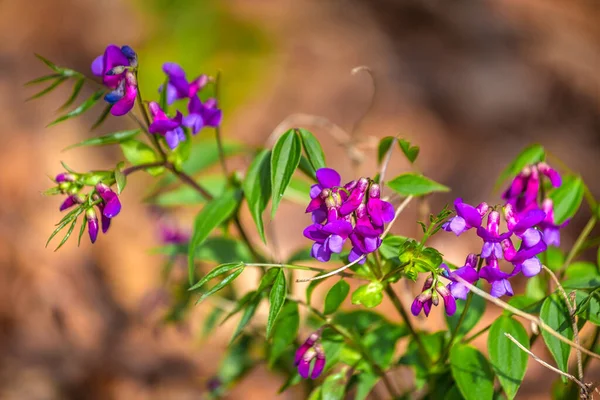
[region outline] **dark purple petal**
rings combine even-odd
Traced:
[[[323,226],[319,224],[312,224],[304,229],[303,233],[305,237],[316,242],[320,243],[324,243],[325,239],[330,235],[323,231]]]
[[[210,109],[206,108],[203,112],[203,117],[207,126],[214,127],[216,127],[220,125],[222,121],[222,110],[214,108],[215,109]]]
[[[312,347],[312,344],[305,343],[300,347],[298,348],[295,354],[295,358],[294,365],[297,366],[300,362],[307,351],[309,349]]]
[[[332,254],[328,247],[327,242],[327,238],[326,240],[323,244],[319,243],[314,243],[311,251],[311,255],[316,259],[321,262],[328,262],[330,259]]]
[[[175,129],[168,131],[164,134],[166,142],[170,149],[175,149],[178,145],[180,141],[180,137]]]
[[[544,175],[549,178],[550,181],[554,187],[560,187],[562,183],[562,180],[560,174],[554,169],[544,162],[538,164],[538,168],[540,172]]]
[[[88,231],[91,243],[95,243],[96,240],[98,235],[98,220],[95,213],[93,209],[89,209],[86,213],[88,227]]]
[[[365,254],[355,247],[353,247],[350,252],[348,258],[349,262],[353,262],[357,260]],[[367,258],[364,258],[357,263],[361,265],[365,263],[366,259]]]
[[[431,299],[427,300],[429,301],[424,302],[423,307],[424,312],[427,317],[429,316],[431,309],[433,303]]]
[[[313,360],[306,360],[303,358],[299,363],[298,367],[298,371],[302,378],[308,378],[310,374],[310,362]]]
[[[321,208],[317,209],[312,212],[312,219],[313,223],[321,224],[327,220],[327,212],[325,209]]]
[[[339,173],[333,169],[329,168],[321,168],[316,171],[316,176],[319,183],[323,188],[331,188],[335,187],[340,186],[341,181],[341,177]]]
[[[180,123],[174,120],[168,119],[160,119],[154,121],[149,128],[150,133],[165,133],[173,130],[178,127]]]
[[[511,275],[500,270],[500,269],[487,266],[484,266],[479,272],[479,277],[486,280],[490,283],[500,280],[505,279]]]
[[[349,234],[353,231],[352,225],[348,222],[344,220],[339,220],[332,222],[330,222],[323,227],[323,231],[331,234],[335,234],[340,236],[344,238],[347,238]]]
[[[414,316],[418,316],[420,313],[423,307],[423,303],[418,300],[418,298],[415,298],[411,306],[411,312]]]
[[[113,193],[113,197],[107,202],[106,203],[103,210],[103,215],[108,218],[113,218],[118,215],[121,209],[121,204],[119,199],[117,195]]]
[[[103,81],[106,86],[110,88],[115,88],[118,84],[123,78],[121,74],[113,75],[107,75],[107,73],[115,67],[120,66],[129,66],[129,61],[126,56],[122,52],[120,47],[113,45],[109,45],[106,49],[103,58]]]
[[[164,63],[162,68],[164,73],[170,78],[177,78],[184,77],[185,79],[185,72],[181,66],[176,63],[171,62],[168,62]]]
[[[475,268],[466,265],[464,266],[459,268],[453,271],[452,272],[450,276],[452,277],[454,276],[458,276],[470,283],[472,283],[478,280],[478,274]]]
[[[71,195],[67,197],[61,205],[59,209],[59,211],[63,211],[77,204],[76,196],[75,195]]]
[[[454,297],[450,294],[446,295],[448,296],[443,296],[446,312],[447,315],[450,316],[454,315],[456,311],[456,302]]]
[[[111,114],[115,116],[121,116],[126,114],[133,108],[137,94],[137,87],[132,85],[127,85],[126,88],[125,95],[111,107]]]
[[[530,248],[526,248],[522,246],[512,260],[509,260],[514,264],[518,264],[522,262],[527,259],[531,258],[546,250],[548,246],[543,241],[539,241],[536,245]]]
[[[455,206],[457,213],[457,215],[461,217],[465,220],[466,224],[469,228],[476,227],[481,225],[482,219],[481,215],[478,210],[474,207],[468,204],[456,201],[455,202]]]
[[[364,243],[367,254],[373,252],[378,249],[381,244],[381,238],[379,237],[365,237],[364,239]]]
[[[316,360],[315,361],[311,375],[311,379],[317,379],[321,374],[324,368],[325,364],[325,359],[326,358],[317,356]]]

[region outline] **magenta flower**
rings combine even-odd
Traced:
[[[204,127],[215,127],[219,126],[222,120],[222,111],[217,106],[216,99],[208,99],[203,104],[197,96],[193,96],[188,105],[189,114],[183,120],[183,125],[192,129],[192,133],[196,134]]]
[[[341,215],[345,216],[355,211],[359,206],[362,202],[367,190],[370,181],[366,178],[360,178],[350,193],[348,197],[341,206],[340,211]]]
[[[326,192],[325,197],[323,194],[324,189],[330,189],[341,186],[341,177],[339,173],[333,169],[329,168],[321,168],[316,171],[317,184],[312,185],[310,192],[311,201],[307,207],[306,212],[313,212],[321,208],[325,208],[325,199],[332,191]]]
[[[156,102],[150,102],[148,106],[152,118],[152,122],[149,127],[149,132],[153,134],[159,133],[164,136],[168,146],[172,149],[175,149],[181,141],[185,141],[186,137],[183,128],[181,127],[183,115],[178,111],[174,118],[169,118]]]
[[[91,68],[94,75],[101,77],[104,85],[113,90],[105,96],[105,101],[113,105],[111,109],[111,114],[118,116],[126,114],[133,108],[137,94],[137,84],[135,76],[131,69],[137,67],[137,56],[131,47],[127,46],[120,47],[113,45],[108,45],[103,55],[97,57],[93,62]]]
[[[453,297],[459,299],[466,300],[469,289],[461,282],[456,279],[457,276],[463,279],[473,285],[479,278],[476,268],[478,257],[474,254],[470,254],[466,257],[465,265],[455,270],[450,270],[444,262],[441,266],[444,270],[444,274],[451,282],[448,286],[448,288]]]
[[[64,173],[59,173],[55,178],[55,182],[58,183],[70,182],[74,182],[76,179],[75,175],[74,175],[70,173],[62,172]]]
[[[354,262],[364,255],[373,252],[379,248],[382,242],[381,235],[383,232],[383,227],[374,227],[367,213],[367,207],[362,202],[356,210],[356,224],[353,231],[349,236],[353,246],[349,255],[349,261]],[[365,260],[364,257],[358,264],[364,264]]]
[[[319,377],[324,368],[326,360],[324,350],[318,341],[319,341],[321,333],[321,328],[319,330],[311,334],[301,347],[296,351],[294,364],[298,367],[298,371],[301,376],[306,379],[310,376],[311,379],[315,379]],[[315,360],[311,373],[310,369],[312,360]]]
[[[487,258],[493,255],[497,258],[502,258],[503,252],[501,242],[511,236],[513,232],[506,232],[502,234],[499,234],[499,230],[500,214],[496,211],[491,211],[488,216],[488,223],[486,228],[479,226],[477,229],[477,233],[484,241],[481,253],[481,258]]]
[[[311,256],[316,259],[322,262],[326,262],[330,260],[332,253],[339,253],[342,251],[343,245],[352,231],[353,229],[351,224],[344,220],[334,220],[324,225],[318,224],[311,225],[304,230],[304,236],[314,241],[311,251]]]
[[[74,206],[74,205],[82,203],[82,199],[80,199],[78,195],[69,195],[63,202],[60,207],[58,211],[63,211]]]
[[[121,204],[117,194],[108,186],[102,183],[98,183],[96,186],[96,190],[102,199],[103,201],[102,211],[102,215],[109,219],[113,218],[118,215],[121,209]]]
[[[561,186],[562,182],[562,180],[560,174],[554,169],[544,162],[541,162],[536,165],[539,171],[539,172],[546,176],[550,181],[552,185],[556,188]]]
[[[555,224],[553,204],[552,200],[548,198],[543,201],[542,206],[542,210],[546,213],[543,221],[539,225],[542,231],[543,239],[547,245],[560,246],[560,229],[568,225],[571,220],[567,220],[560,225]]]
[[[520,267],[515,267],[511,273],[506,273],[500,270],[498,260],[495,256],[491,256],[486,259],[486,264],[479,272],[479,277],[484,279],[489,282],[492,286],[490,294],[495,297],[500,297],[504,295],[512,296],[514,293],[509,280],[511,278],[520,272]]]
[[[175,63],[169,62],[163,64],[163,71],[168,76],[167,91],[166,96],[168,105],[173,104],[177,99],[191,98],[189,99],[195,98],[197,94],[208,82],[208,75],[201,75],[189,83],[185,72],[182,67]],[[158,91],[160,92],[164,89],[162,84]]]
[[[482,222],[482,217],[488,210],[488,205],[485,203],[481,203],[477,208],[463,202],[461,198],[457,198],[454,203],[456,215],[443,224],[441,228],[446,231],[455,233],[457,236],[472,228],[478,228]]]
[[[386,201],[380,199],[380,186],[377,184],[372,184],[369,190],[369,198],[367,202],[367,211],[374,226],[381,226],[392,221],[394,217],[394,208],[392,204]]]
[[[428,316],[432,306],[437,306],[439,303],[439,296],[442,296],[444,302],[446,314],[451,317],[456,311],[456,302],[449,289],[440,282],[435,283],[435,287],[433,289],[434,279],[431,275],[425,282],[421,293],[416,297],[411,306],[411,313],[417,317],[420,313],[422,309],[427,317]]]
[[[89,208],[86,212],[86,216],[88,227],[88,232],[92,245],[96,241],[98,234],[98,221],[96,213],[93,208]]]

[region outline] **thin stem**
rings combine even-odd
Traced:
[[[542,264],[543,269],[548,273],[554,282],[562,296],[568,309],[570,318],[572,323],[573,334],[574,342],[579,345],[579,332],[575,312],[576,302],[571,303],[568,296],[560,282],[556,276],[549,268]],[[581,351],[576,350],[576,354],[578,371],[578,377],[581,381],[583,379],[583,375],[582,360]]]
[[[423,358],[424,358],[427,363],[431,363],[431,359],[420,337],[410,322],[410,318],[403,306],[399,298],[396,293],[389,284],[385,289],[393,304],[396,309],[399,313],[403,319],[411,335],[415,341]]]
[[[557,332],[539,318],[530,314],[524,312],[506,303],[501,300],[490,295],[484,291],[471,284],[459,276],[453,277],[459,282],[463,283],[469,290],[489,301],[506,310],[507,310],[516,315],[531,321],[544,330],[561,341],[597,359],[600,359],[600,355],[594,353],[585,348],[580,345],[575,343]]]
[[[225,155],[222,141],[222,137],[221,133],[220,124],[215,127],[215,131],[218,150],[219,158],[222,170],[226,177],[230,176],[229,175],[228,170],[225,159]],[[218,105],[220,101],[220,87],[221,73],[222,72],[218,71],[215,78],[214,87],[214,94]]]
[[[441,356],[439,360],[445,360],[448,355],[451,348],[461,326],[464,321],[466,316],[473,297],[473,293],[469,292],[463,311],[455,327],[452,332],[450,339]]]
[[[469,343],[474,340],[481,335],[486,332],[491,328],[491,324],[489,325],[488,325],[469,337],[463,339],[463,343]]]
[[[583,245],[589,235],[598,221],[598,216],[594,213],[576,240],[576,241],[566,257],[565,261],[559,271],[559,277],[562,278],[566,269],[571,263],[578,252]]]
[[[155,162],[136,165],[127,168],[122,171],[124,175],[128,175],[132,173],[154,167],[158,167],[165,166],[165,162],[163,161],[159,161]]]
[[[385,177],[389,163],[391,159],[391,156],[393,152],[393,150],[398,140],[397,137],[394,137],[391,142],[390,147],[386,153],[383,160],[380,171],[379,178],[379,185],[383,187]]]
[[[579,385],[583,393],[589,396],[589,387],[574,376],[560,370],[542,360],[525,347],[519,342],[509,333],[504,333],[504,335],[519,347],[523,351],[526,353],[536,361],[545,367],[571,380]],[[588,398],[587,396],[583,398]]]
[[[182,182],[190,186],[202,195],[205,199],[209,201],[213,199],[213,196],[203,187],[184,172],[177,169],[173,164],[169,163],[165,163],[165,167],[178,177]]]

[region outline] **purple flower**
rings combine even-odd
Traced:
[[[476,268],[477,262],[477,256],[474,254],[469,254],[466,259],[465,265],[455,270],[450,270],[446,264],[442,264],[441,266],[445,271],[444,275],[452,282],[448,286],[448,288],[453,297],[459,299],[466,300],[469,289],[461,282],[456,279],[457,276],[463,279],[473,285],[479,278]]]
[[[499,235],[499,230],[500,214],[496,211],[491,211],[488,216],[488,220],[487,229],[480,226],[477,229],[477,233],[484,241],[481,253],[481,258],[487,258],[493,255],[497,258],[502,258],[503,252],[501,242],[511,236],[512,232],[507,232]]]
[[[502,243],[506,259],[512,263],[522,271],[524,276],[529,277],[537,275],[541,270],[541,263],[537,257],[537,255],[546,250],[547,246],[545,242],[542,239],[533,245],[528,246],[525,240],[522,241],[519,249],[517,252],[509,238]]]
[[[490,294],[495,297],[500,297],[504,295],[512,296],[514,293],[511,285],[509,279],[521,271],[519,267],[515,267],[511,273],[506,273],[500,270],[497,257],[491,256],[486,259],[486,265],[479,271],[479,277],[484,279],[489,282],[492,286]]]
[[[353,229],[351,224],[344,220],[334,220],[324,225],[318,224],[311,225],[304,230],[304,236],[314,241],[311,251],[311,256],[322,262],[326,262],[330,260],[332,253],[339,253],[342,251],[343,245],[352,231]]]
[[[480,227],[482,220],[482,216],[487,212],[488,208],[487,203],[481,203],[477,208],[463,202],[461,198],[457,198],[454,203],[457,215],[450,219],[442,225],[442,229],[454,232],[457,236],[474,227]]]
[[[294,365],[298,367],[298,371],[301,376],[306,379],[310,376],[311,379],[315,379],[319,377],[323,370],[325,365],[325,354],[323,349],[318,340],[320,339],[321,329],[311,334],[301,347],[296,351]],[[315,360],[312,371],[310,371],[311,363],[313,359]]]
[[[372,184],[369,190],[369,198],[367,202],[367,211],[374,226],[381,226],[392,221],[394,217],[394,208],[392,204],[386,201],[380,200],[380,186],[377,184]]]
[[[560,187],[562,183],[562,180],[560,174],[554,169],[544,162],[541,162],[536,165],[539,171],[539,172],[546,176],[554,187]]]
[[[435,283],[435,290],[431,288],[434,284],[434,279],[431,275],[425,282],[421,293],[416,297],[411,306],[411,313],[417,317],[420,313],[422,309],[427,317],[428,316],[433,305],[437,306],[439,303],[439,296],[442,296],[444,302],[446,314],[451,317],[456,311],[456,302],[449,289],[439,282]]]
[[[383,227],[374,227],[369,218],[365,204],[361,203],[356,210],[356,224],[353,231],[349,237],[353,245],[353,247],[349,255],[349,261],[353,262],[366,254],[371,253],[378,249],[382,241],[380,236],[383,232]],[[366,261],[364,258],[358,263],[362,264]]]
[[[560,246],[560,229],[564,227],[568,224],[570,220],[567,220],[560,225],[555,224],[553,205],[552,200],[548,198],[543,201],[542,206],[542,210],[546,213],[543,221],[539,225],[542,230],[543,239],[547,245]]]
[[[166,142],[171,149],[175,149],[181,141],[185,141],[186,137],[183,128],[181,127],[183,115],[178,111],[174,118],[169,118],[156,102],[150,102],[148,107],[153,121],[150,125],[149,132],[153,134],[158,133],[164,135]]]
[[[101,77],[104,85],[113,90],[106,95],[105,99],[108,103],[114,105],[111,109],[111,114],[118,116],[126,114],[133,108],[137,94],[137,84],[134,73],[130,69],[137,67],[137,56],[131,47],[127,46],[120,47],[113,45],[109,45],[106,49],[103,55],[97,57],[93,62],[91,68],[94,75]]]
[[[504,193],[502,197],[506,200],[507,204],[511,204],[515,208],[515,212],[519,215],[537,207],[537,198],[540,186],[539,172],[536,166],[532,165],[524,168],[514,179],[510,186]]]
[[[68,173],[64,172],[66,173],[61,173],[57,175],[56,174],[55,181],[56,183],[73,182],[76,180],[76,176],[70,173]]]
[[[216,127],[220,125],[222,118],[222,111],[217,106],[216,99],[209,99],[203,104],[197,96],[193,96],[188,105],[189,114],[183,120],[183,125],[192,129],[193,134],[195,134],[201,130],[204,126],[212,127]]]
[[[170,105],[175,101],[179,99],[190,98],[194,98],[199,91],[208,83],[208,75],[201,75],[191,82],[188,82],[185,72],[182,67],[175,63],[168,62],[163,64],[163,71],[168,76],[167,91],[167,104]],[[162,84],[158,91],[160,92],[164,89]]]
[[[86,216],[88,227],[88,231],[91,243],[95,243],[96,240],[98,235],[98,221],[96,213],[93,208],[89,208],[86,212]]]
[[[350,193],[348,197],[344,202],[340,208],[340,213],[345,216],[355,211],[359,206],[361,204],[366,192],[369,185],[369,180],[366,178],[360,178]]]
[[[161,242],[165,244],[185,244],[189,242],[190,236],[189,234],[178,229],[174,226],[164,223],[160,223],[159,228]]]
[[[118,215],[121,209],[121,204],[117,194],[111,189],[106,185],[102,183],[98,183],[96,186],[96,190],[102,199],[103,200],[102,215],[109,219],[114,217]]]
[[[81,201],[77,195],[70,195],[64,200],[59,209],[59,211],[63,211],[77,204],[81,203]]]
[[[521,217],[518,220],[514,212],[514,208],[511,204],[507,204],[504,208],[504,212],[507,223],[507,227],[517,236],[524,241],[525,245],[529,247],[536,245],[542,238],[541,232],[534,227],[539,224],[545,219],[546,215],[544,211],[537,209],[530,210]]]
[[[325,222],[327,210],[326,208],[325,203],[326,198],[331,195],[332,191],[327,189],[332,189],[340,186],[341,182],[341,177],[339,173],[333,169],[329,168],[321,168],[316,171],[317,184],[312,185],[310,193],[311,200],[305,212],[311,212],[313,217],[313,222],[320,223]]]

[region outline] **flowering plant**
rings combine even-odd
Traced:
[[[417,239],[391,234],[391,229],[414,198],[425,205],[430,195],[450,189],[415,171],[402,173],[388,180],[386,174],[391,156],[399,151],[412,166],[417,160],[420,148],[399,137],[383,137],[377,148],[379,170],[362,177],[356,174],[346,182],[336,170],[328,167],[320,141],[308,130],[298,127],[276,134],[273,147],[252,150],[248,169],[231,172],[226,159],[241,149],[223,139],[221,132],[222,113],[217,96],[220,76],[200,75],[192,81],[178,64],[164,63],[165,81],[157,85],[157,101],[145,101],[137,84],[141,63],[132,47],[111,45],[91,63],[92,78],[39,57],[53,72],[30,83],[53,82],[34,97],[40,97],[69,79],[76,83],[66,106],[71,106],[87,83],[97,90],[79,106],[54,121],[51,125],[82,115],[103,99],[107,103],[94,128],[110,116],[130,116],[137,128],[88,139],[71,147],[119,144],[125,160],[112,169],[78,172],[65,164],[45,194],[64,196],[58,210],[67,212],[51,234],[48,243],[61,233],[58,249],[69,239],[79,221],[79,242],[87,230],[91,244],[97,241],[100,228],[105,235],[124,207],[119,197],[131,175],[143,171],[159,179],[151,199],[164,207],[193,190],[193,204],[201,205],[190,234],[174,226],[163,210],[158,223],[170,268],[184,256],[187,260],[187,277],[171,288],[171,307],[164,316],[165,323],[179,321],[195,303],[211,311],[203,323],[205,333],[213,332],[216,322],[240,316],[219,375],[207,378],[207,394],[220,398],[262,359],[286,379],[281,391],[302,383],[312,399],[366,398],[371,392],[374,397],[395,398],[496,399],[516,397],[532,358],[559,375],[552,395],[557,398],[591,398],[599,381],[588,374],[590,362],[597,361],[600,318],[600,272],[597,265],[585,260],[585,250],[598,247],[599,240],[589,237],[600,216],[599,205],[581,178],[563,166],[560,173],[549,164],[550,155],[539,145],[527,146],[502,173],[497,184],[506,186],[499,200],[489,199],[474,206],[456,197],[453,210],[446,207],[419,223],[423,232]],[[301,203],[307,215],[297,214],[307,225],[303,232],[307,246],[285,260],[278,255],[275,238],[265,230],[264,214],[269,205],[273,219],[282,200]],[[462,266],[455,266],[430,244],[432,236],[440,234],[453,241],[470,234],[480,244],[472,246]],[[561,248],[561,231],[578,212],[585,198],[591,217],[570,249]],[[425,322],[442,301],[448,329],[432,333]],[[241,290],[231,284],[250,267],[261,272],[257,286]],[[541,335],[554,360],[551,364],[539,359],[529,348]],[[257,235],[267,247],[254,242],[241,218],[243,203],[248,207]],[[505,310],[490,325],[481,322],[488,301]],[[211,158],[221,162],[222,173],[216,179],[202,173]],[[399,312],[396,320],[374,310],[386,299]],[[487,357],[468,343],[487,332]],[[331,282],[323,300],[313,298],[318,285]],[[518,293],[513,284],[521,276],[529,280],[523,293]],[[400,369],[413,371],[409,381],[398,382]],[[356,150],[352,134],[343,143],[351,154]],[[351,303],[359,307],[349,311],[341,307],[349,295]],[[215,131],[215,142],[201,137],[210,129]],[[269,303],[264,319],[258,311],[261,303]],[[305,288],[305,296],[297,296],[299,288]],[[199,147],[191,143],[199,135]]]

